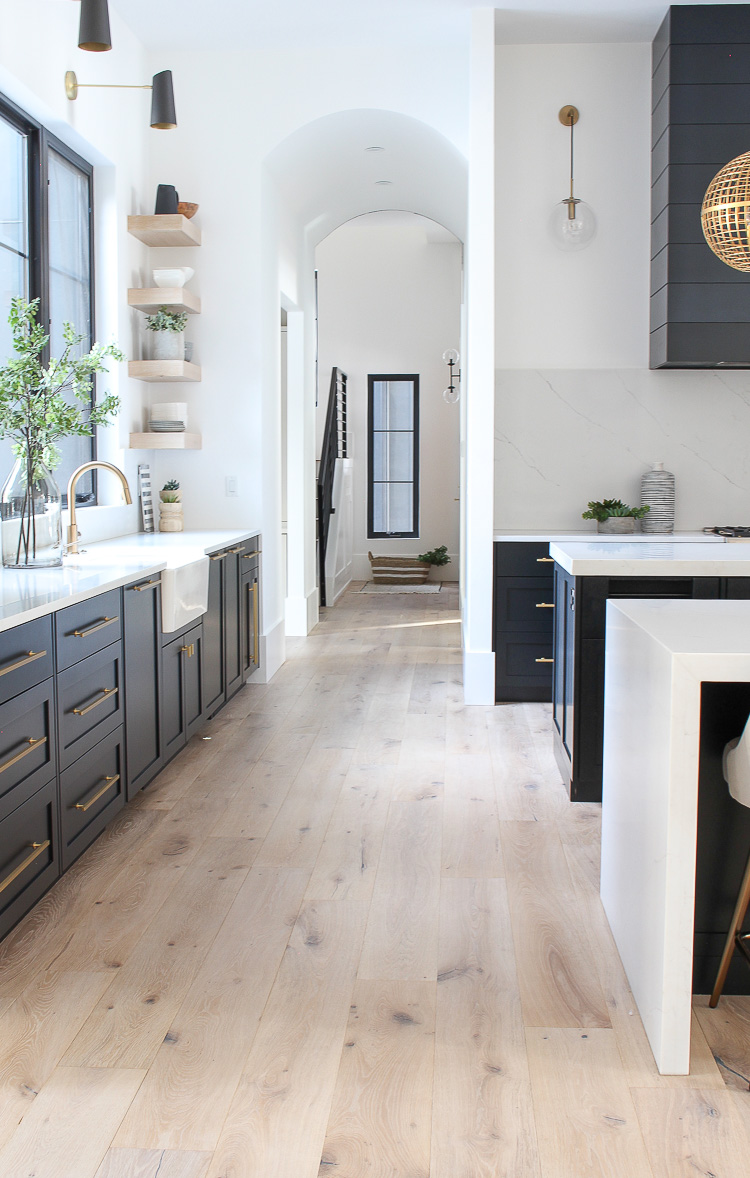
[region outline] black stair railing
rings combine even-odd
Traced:
[[[337,458],[347,458],[347,375],[335,366],[332,371],[321,454],[318,471],[317,490],[319,582],[321,605],[326,606],[325,577],[325,562],[331,515],[334,513],[333,496],[335,465]]]

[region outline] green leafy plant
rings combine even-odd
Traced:
[[[419,560],[430,565],[443,566],[450,563],[451,559],[447,554],[447,546],[443,545],[418,556]]]
[[[165,306],[161,306],[155,315],[147,316],[146,326],[147,330],[156,332],[163,331],[178,333],[184,331],[187,325],[188,317],[187,313],[183,312],[170,312]]]
[[[160,498],[162,502],[169,503],[179,502],[181,500],[180,485],[178,481],[171,479],[166,482],[160,493]]]
[[[582,513],[582,518],[596,520],[602,523],[611,517],[632,517],[636,519],[642,519],[650,510],[648,505],[637,508],[631,507],[618,499],[606,499],[602,501],[589,501],[588,510]]]

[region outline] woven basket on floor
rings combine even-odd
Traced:
[[[429,575],[430,565],[413,557],[375,556],[369,551],[368,556],[370,561],[373,581],[377,583],[401,585],[425,583]]]

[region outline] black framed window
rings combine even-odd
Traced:
[[[50,336],[50,354],[60,356],[64,347],[62,324],[69,321],[83,337],[80,354],[89,350],[94,340],[92,166],[10,102],[0,96],[0,363],[11,357],[12,347],[7,317],[12,297],[39,298],[39,319]],[[53,473],[64,495],[69,476],[78,465],[95,458],[95,438],[65,438],[58,445],[62,460]],[[75,502],[82,505],[96,503],[96,487],[94,471],[78,480]],[[13,458],[9,441],[0,442],[0,482],[11,469]],[[92,401],[96,390],[92,381]]]
[[[368,537],[418,537],[419,528],[419,375],[368,375]]]

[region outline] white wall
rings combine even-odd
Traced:
[[[318,274],[320,399],[318,417],[320,439],[327,405],[331,369],[337,366],[347,374],[350,447],[354,476],[353,578],[369,579],[368,549],[376,554],[413,555],[446,543],[453,563],[437,575],[457,579],[459,466],[458,405],[446,405],[441,394],[448,382],[448,370],[441,353],[459,345],[461,286],[461,244],[429,242],[424,222],[416,216],[394,226],[386,213],[348,222],[325,239],[315,251]],[[367,539],[367,378],[370,373],[415,373],[420,375],[420,533],[417,539]]]
[[[495,523],[498,528],[562,528],[582,526],[580,516],[589,499],[609,497],[637,500],[641,474],[656,460],[677,476],[677,528],[691,529],[714,523],[746,521],[750,512],[750,372],[648,371],[648,312],[650,237],[650,45],[507,45],[497,49],[497,163],[500,194],[496,261],[497,327],[495,422]],[[545,225],[552,205],[566,194],[569,137],[556,116],[567,102],[580,107],[580,120],[575,132],[576,192],[593,206],[598,218],[598,235],[585,251],[568,255],[556,250]]]

